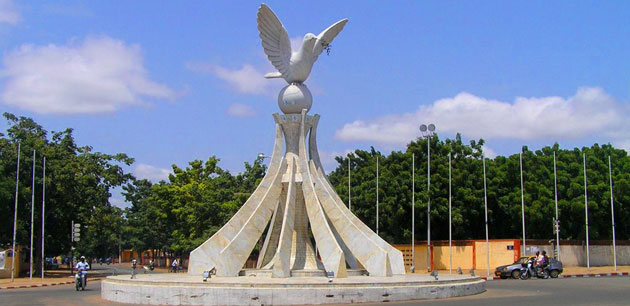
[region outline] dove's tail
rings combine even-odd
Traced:
[[[266,74],[263,76],[266,78],[282,78],[282,74],[279,72],[271,72]]]

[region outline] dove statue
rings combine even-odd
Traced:
[[[278,72],[267,73],[264,78],[281,78],[285,79],[287,83],[292,84],[296,83],[301,84],[308,78],[314,63],[323,50],[328,48],[333,39],[341,32],[348,20],[343,19],[335,23],[316,36],[312,33],[308,33],[304,36],[302,44],[299,50],[292,52],[288,33],[272,10],[266,4],[261,4],[257,16],[257,21],[263,48],[266,55]]]

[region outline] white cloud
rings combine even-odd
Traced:
[[[491,148],[484,144],[482,147],[482,150],[486,158],[494,159],[497,155],[497,153]]]
[[[254,109],[247,105],[237,103],[231,104],[227,110],[227,114],[234,117],[253,117],[257,114],[256,113]]]
[[[163,180],[168,180],[169,174],[172,174],[172,171],[169,169],[160,168],[156,167],[146,164],[138,164],[133,171],[133,173],[137,178],[151,180],[149,181],[157,182]]]
[[[276,79],[272,80],[264,78],[264,72],[250,64],[244,64],[240,69],[231,69],[216,65],[197,63],[187,63],[186,66],[190,71],[205,73],[210,73],[227,83],[232,88],[239,93],[255,95],[268,95],[273,92],[277,92],[280,83]]]
[[[15,6],[12,0],[0,0],[0,23],[5,23],[11,25],[15,25],[19,23],[21,19],[21,15]]]
[[[470,138],[531,140],[538,139],[576,139],[595,135],[607,137],[614,141],[630,140],[630,135],[626,134],[630,128],[630,124],[624,120],[630,116],[630,108],[616,101],[601,88],[591,87],[578,88],[575,95],[568,98],[556,97],[529,98],[517,97],[514,102],[506,102],[481,98],[468,93],[461,93],[454,97],[438,100],[429,105],[420,106],[416,112],[386,115],[369,121],[358,120],[344,125],[342,129],[337,130],[335,137],[347,141],[369,141],[390,144],[403,144],[419,136],[418,125],[423,122],[432,122],[436,124],[438,133],[446,132],[455,133],[460,132],[465,136]]]
[[[174,91],[167,86],[150,80],[144,66],[140,46],[135,44],[127,45],[122,41],[104,36],[100,37],[89,37],[80,43],[71,42],[66,45],[59,46],[52,44],[41,46],[26,44],[7,54],[3,58],[2,76],[6,79],[1,96],[3,103],[38,113],[52,113],[65,114],[113,112],[125,106],[144,104],[143,97],[169,99],[176,97]]]
[[[335,157],[340,156],[346,157],[348,154],[354,152],[353,150],[348,149],[342,152],[337,151],[329,152],[324,150],[320,150],[318,151],[322,165],[327,174],[331,172],[329,171],[333,171],[337,168],[338,164],[338,163],[335,159]]]

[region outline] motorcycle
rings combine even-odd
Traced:
[[[79,291],[80,288],[82,292],[83,291],[84,291],[86,287],[87,279],[87,271],[83,270],[79,270],[75,275],[75,283],[76,291]]]
[[[549,273],[547,270],[540,267],[534,267],[535,258],[533,258],[522,264],[521,272],[520,275],[520,279],[525,280],[529,279],[531,277],[535,277],[539,278],[548,279],[549,277]]]

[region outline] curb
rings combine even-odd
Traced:
[[[72,281],[67,281],[54,283],[40,284],[23,285],[15,286],[10,286],[0,287],[0,290],[15,289],[30,288],[45,287],[61,285],[74,284],[74,280]],[[89,280],[94,281],[101,280],[104,278],[100,277],[97,277],[99,278],[92,278]]]
[[[627,272],[616,272],[612,273],[606,273],[584,274],[577,274],[565,275],[561,275],[557,278],[579,278],[600,277],[610,277],[623,276],[627,276],[630,274]],[[495,277],[480,277],[483,279],[487,281],[496,280],[503,280],[499,277],[497,276],[493,276]],[[504,280],[510,279],[512,278],[508,278]]]

